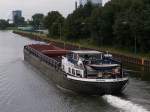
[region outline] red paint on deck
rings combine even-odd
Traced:
[[[33,44],[28,46],[42,53],[43,54],[44,54],[50,57],[56,57],[66,55],[69,51],[70,50],[66,50],[55,46],[51,44],[46,44],[48,45],[42,44]]]

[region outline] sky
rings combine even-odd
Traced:
[[[31,19],[32,15],[36,13],[42,13],[46,15],[49,11],[56,10],[58,11],[65,16],[65,17],[75,9],[75,0],[0,0],[0,18],[5,19],[9,19],[7,18],[11,19],[12,15],[12,11],[15,10],[22,10],[23,17],[25,17],[27,19]]]

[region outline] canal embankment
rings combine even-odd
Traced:
[[[38,33],[30,32],[16,30],[12,32],[18,34],[19,34],[19,35],[27,37],[31,39],[42,41],[49,43],[52,43],[57,46],[63,48],[71,50],[73,49],[75,50],[88,49],[101,51],[106,52],[104,49],[100,48],[95,48],[89,47],[75,43],[68,42],[60,40],[55,40],[48,37],[47,35]],[[114,58],[123,62],[127,64],[131,64],[136,65],[142,67],[141,69],[145,71],[149,71],[150,69],[150,60],[145,58],[146,57],[136,56],[131,56],[127,54],[126,55],[121,53],[116,53],[111,51],[107,51],[112,54]]]

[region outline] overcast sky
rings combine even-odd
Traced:
[[[27,20],[27,18],[30,19],[33,14],[38,13],[42,13],[47,14],[47,12],[54,10],[58,10],[59,12],[65,16],[66,16],[70,13],[75,9],[75,5],[74,1],[76,0],[0,0],[0,18],[5,18],[3,19],[11,18],[12,14],[12,10],[22,10],[23,14],[23,15]]]

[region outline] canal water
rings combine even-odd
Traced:
[[[116,96],[108,95],[100,96],[96,96],[80,95],[75,93],[71,93],[63,89],[57,88],[59,87],[49,80],[41,73],[33,67],[23,60],[23,46],[27,44],[36,43],[40,43],[18,35],[14,34],[10,31],[0,31],[0,112],[150,112],[150,73],[141,72],[137,70],[135,71],[131,69],[130,77],[130,82],[125,90],[122,95]]]

